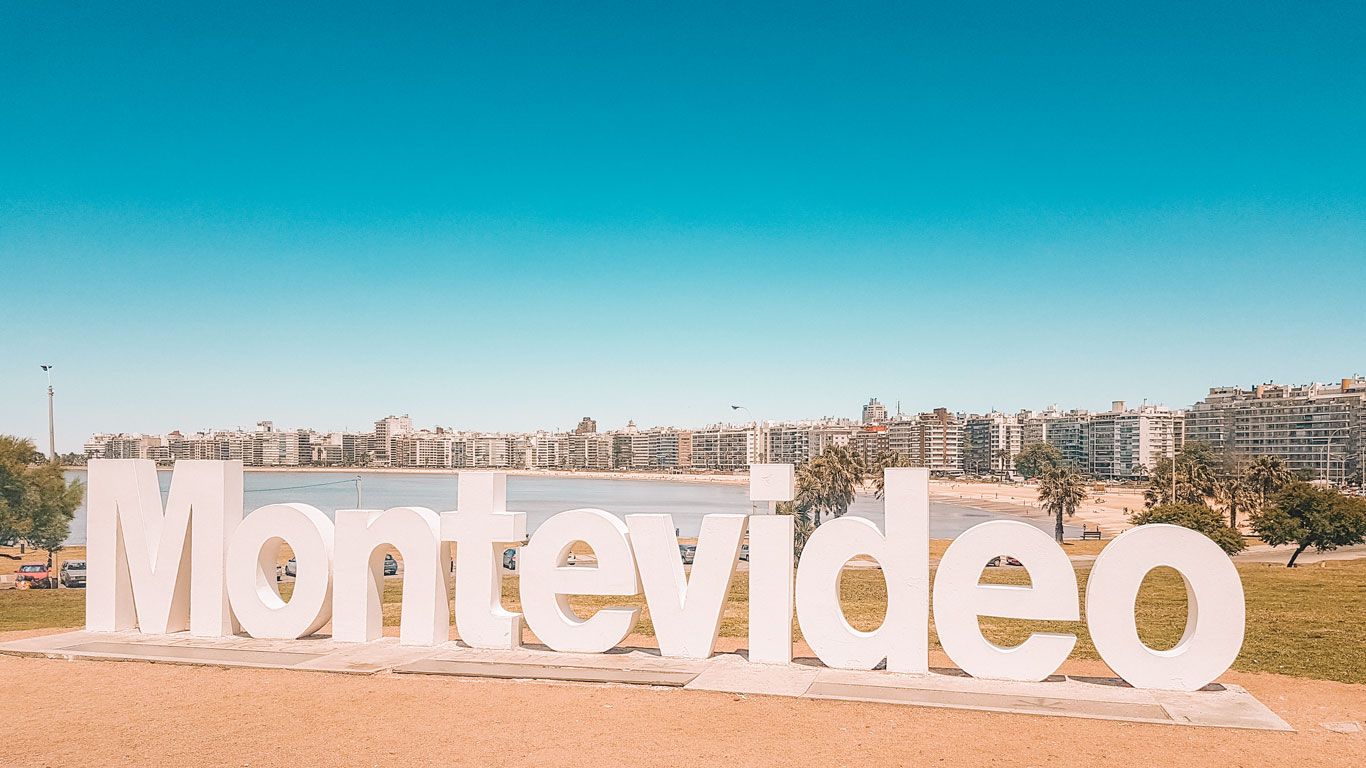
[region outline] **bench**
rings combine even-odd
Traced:
[[[1102,536],[1099,526],[1092,528],[1084,524],[1081,538],[1084,540],[1090,539],[1101,540]]]

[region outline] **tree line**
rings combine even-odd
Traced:
[[[1204,533],[1231,555],[1246,549],[1243,527],[1269,546],[1294,546],[1287,566],[1293,568],[1298,557],[1311,546],[1320,552],[1366,542],[1366,499],[1349,496],[1337,488],[1314,485],[1310,477],[1292,472],[1281,458],[1267,455],[1253,456],[1219,452],[1206,443],[1188,443],[1173,457],[1164,457],[1152,468],[1144,494],[1145,508],[1129,515],[1133,525],[1164,523],[1179,525]],[[1018,454],[1015,467],[1026,478],[1039,479],[1039,498],[1056,517],[1056,538],[1062,540],[1063,515],[1072,516],[1087,496],[1085,479],[1076,469],[1067,466],[1059,450],[1048,444],[1035,444]]]

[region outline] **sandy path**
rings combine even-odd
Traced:
[[[28,702],[8,712],[6,758],[22,755],[21,764],[40,766],[193,766],[546,765],[644,766],[715,765],[936,765],[1085,766],[1127,763],[1146,766],[1275,765],[1297,755],[1317,766],[1359,765],[1366,737],[1327,731],[1320,722],[1366,720],[1366,687],[1266,675],[1230,674],[1224,679],[1245,686],[1300,730],[1291,734],[1137,724],[643,688],[387,675],[356,677],[317,673],[84,661],[73,662],[0,656],[0,669],[11,701]],[[1099,663],[1072,662],[1064,669],[1078,673],[1106,673]]]

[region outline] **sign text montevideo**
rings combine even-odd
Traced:
[[[622,643],[639,619],[638,607],[606,607],[582,618],[569,605],[570,595],[644,596],[662,656],[706,659],[713,650],[743,542],[749,543],[748,661],[757,664],[785,664],[792,660],[794,614],[806,642],[826,666],[870,670],[885,661],[888,672],[927,674],[930,611],[942,648],[964,672],[985,679],[1039,681],[1054,673],[1077,643],[1072,633],[1034,633],[1018,646],[1000,647],[981,634],[978,616],[1078,622],[1083,598],[1088,631],[1100,655],[1116,673],[1137,687],[1194,691],[1220,676],[1241,649],[1246,615],[1238,572],[1217,545],[1195,531],[1168,525],[1139,526],[1116,537],[1095,560],[1083,596],[1069,558],[1043,531],[1020,521],[999,520],[980,524],[958,537],[943,555],[930,586],[927,469],[887,469],[884,531],[867,519],[845,516],[818,526],[795,563],[793,517],[782,515],[715,514],[704,517],[691,571],[685,573],[671,515],[627,513],[622,519],[599,509],[569,509],[550,518],[528,538],[525,513],[507,509],[504,474],[466,471],[459,475],[458,510],[439,512],[420,507],[337,511],[333,520],[306,504],[270,504],[244,516],[242,464],[229,461],[180,461],[164,504],[152,461],[95,460],[89,464],[87,629],[220,637],[242,632],[256,638],[293,639],[313,634],[330,622],[334,641],[364,643],[382,636],[383,547],[392,545],[404,559],[400,643],[435,646],[449,637],[451,598],[458,637],[472,647],[506,649],[521,646],[524,626],[557,652],[600,653]],[[1154,651],[1139,639],[1134,603],[1146,573],[1161,565],[1176,569],[1187,583],[1187,629],[1174,648]],[[886,617],[877,630],[860,631],[846,622],[839,598],[839,572],[857,555],[877,561],[887,582]],[[791,467],[761,464],[751,472],[751,499],[770,501],[791,498]],[[1030,576],[1026,585],[979,584],[985,563],[1001,554],[1017,558]],[[519,546],[520,614],[500,604],[502,551]],[[274,571],[284,542],[295,554],[298,575],[289,601],[278,594]],[[581,541],[593,550],[596,565],[568,565],[570,549]],[[455,550],[455,595],[450,593],[451,549]]]

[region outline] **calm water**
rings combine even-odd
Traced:
[[[527,513],[530,530],[560,511],[584,507],[600,508],[619,516],[635,513],[669,513],[682,536],[697,536],[703,515],[717,513],[749,513],[751,509],[745,486],[702,483],[559,477],[508,476],[508,508]],[[272,503],[297,502],[313,505],[331,517],[337,509],[357,508],[355,475],[361,478],[361,505],[365,508],[386,508],[394,506],[424,506],[439,512],[457,508],[457,477],[453,474],[419,474],[360,472],[353,474],[277,472],[246,472],[244,477],[246,511]],[[930,530],[931,538],[952,538],[978,523],[1010,516],[953,504],[931,503]],[[883,502],[860,494],[849,513],[870,519],[883,526]],[[69,545],[86,543],[85,506],[76,511]],[[172,479],[170,470],[158,471],[163,498]],[[1053,524],[1037,518],[1024,520],[1051,533]],[[85,471],[68,471],[67,476],[85,480]],[[1079,535],[1074,526],[1068,526],[1068,536]]]

